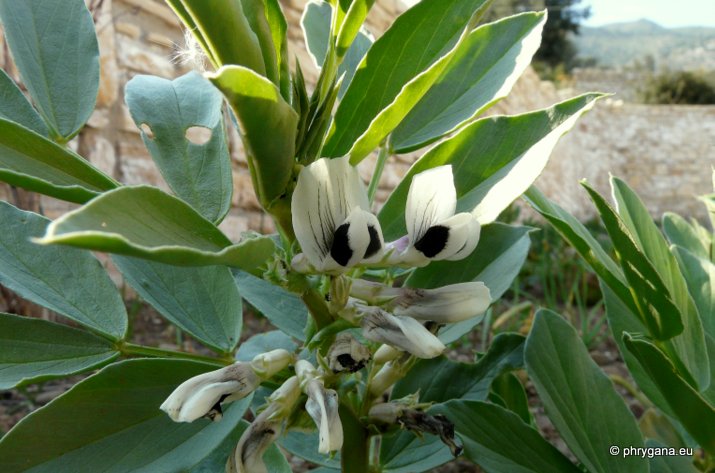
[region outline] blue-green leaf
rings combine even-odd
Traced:
[[[4,70],[0,70],[0,117],[17,123],[41,135],[46,136],[49,134],[47,127],[40,116],[23,94],[12,79],[8,76]]]
[[[231,172],[231,163],[222,112],[223,97],[220,92],[198,73],[192,72],[172,81],[153,76],[137,75],[126,84],[125,97],[132,117],[138,128],[145,124],[151,131],[142,130],[142,138],[164,178],[174,192],[209,220],[218,224],[230,209],[233,183]],[[211,134],[204,143],[193,142],[187,138],[187,129],[198,127]]]
[[[83,0],[0,0],[0,17],[13,58],[25,84],[54,138],[65,142],[81,129],[93,111],[99,86],[99,50],[92,17]]]
[[[0,234],[0,284],[16,292],[22,297],[68,317],[90,329],[115,340],[123,338],[127,329],[127,316],[123,302],[116,287],[100,263],[91,253],[76,249],[42,246],[33,243],[31,239],[41,237],[50,223],[48,219],[34,213],[22,211],[5,202],[0,202],[0,221],[3,225],[3,230]]]
[[[8,389],[18,386],[71,375],[90,370],[107,363],[119,356],[119,352],[111,342],[87,332],[63,325],[39,319],[0,313],[0,339],[2,347],[0,351],[0,390]]]

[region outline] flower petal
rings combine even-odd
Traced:
[[[193,377],[178,386],[159,408],[168,414],[171,419],[177,422],[191,422],[206,415],[225,397],[229,397],[233,400],[243,398],[255,390],[260,385],[260,379],[251,368],[249,364],[243,363],[236,363],[224,368]]]
[[[407,316],[421,320],[428,320],[440,323],[453,323],[468,319],[484,313],[491,303],[490,290],[481,282],[467,282],[442,287],[435,289],[425,289],[401,288],[402,292],[399,297],[390,302],[388,306],[397,316]]]
[[[306,410],[316,424],[319,430],[319,452],[325,454],[342,449],[343,441],[343,432],[341,423],[338,412],[338,396],[336,391],[325,389],[323,385],[320,381],[314,379],[308,382],[306,390],[309,398],[306,404]]]
[[[474,240],[470,233],[474,228],[473,224],[474,218],[470,213],[460,213],[440,222],[439,225],[435,226],[430,229],[440,229],[440,232],[429,233],[421,240],[415,243],[414,247],[425,255],[433,260],[443,260],[452,257],[458,253],[463,253],[469,243],[475,245],[470,249],[473,250],[478,240]]]
[[[472,218],[469,222],[469,227],[467,230],[467,238],[462,248],[451,256],[444,258],[447,260],[454,261],[463,259],[470,255],[475,249],[479,241],[481,228],[477,218],[473,215],[470,214]]]
[[[451,165],[446,165],[433,168],[415,175],[412,179],[407,198],[405,215],[407,231],[411,242],[415,242],[423,238],[430,228],[453,215],[456,208],[456,190],[454,185]]]
[[[318,160],[301,170],[292,197],[292,220],[294,231],[303,251],[315,268],[321,267],[324,259],[329,254],[335,232],[340,224],[346,220],[355,207],[361,207],[366,210],[370,208],[366,191],[356,169],[350,165],[348,156],[343,158],[331,159],[325,158]]]
[[[371,308],[371,310],[365,313],[361,322],[365,338],[380,343],[384,343],[406,351],[420,358],[434,358],[443,352],[445,348],[444,344],[418,321],[409,317],[395,316],[379,308]]]
[[[376,221],[375,216],[356,206],[345,221],[338,226],[334,233],[334,237],[331,243],[329,257],[325,259],[321,269],[325,271],[340,270],[351,267],[363,260],[367,253],[375,254],[381,247],[380,235],[371,222]]]

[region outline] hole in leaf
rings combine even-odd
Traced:
[[[150,139],[154,139],[154,135],[152,130],[150,126],[145,123],[140,124],[140,128],[145,135]]]
[[[196,145],[204,145],[210,140],[212,135],[212,131],[208,128],[200,126],[192,126],[187,129],[185,135],[186,139],[192,143]]]

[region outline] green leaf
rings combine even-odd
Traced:
[[[43,136],[48,136],[49,132],[43,120],[11,78],[10,78],[5,71],[0,69],[0,118],[6,119],[17,123]]]
[[[240,338],[242,326],[242,307],[241,298],[229,269],[225,266],[181,267],[128,257],[114,256],[113,261],[125,279],[139,294],[168,320],[211,348],[224,353],[232,352]]]
[[[98,170],[77,154],[16,123],[0,118],[0,181],[67,201],[78,203],[84,203],[104,191],[117,187],[118,183]]]
[[[699,385],[705,387],[710,384],[710,368],[708,363],[702,324],[696,307],[689,293],[685,278],[681,272],[677,261],[664,237],[654,222],[644,204],[633,190],[621,180],[612,176],[611,183],[618,212],[623,222],[628,229],[636,244],[653,266],[662,280],[673,302],[678,308],[682,317],[683,335],[673,341],[684,362]],[[637,271],[644,272],[642,265],[636,265]]]
[[[542,171],[554,146],[560,137],[570,129],[581,115],[592,107],[601,95],[587,94],[558,104],[551,108],[516,116],[504,116],[484,118],[465,127],[455,135],[436,146],[420,158],[410,169],[404,178],[390,196],[379,214],[382,230],[387,240],[399,238],[406,233],[404,212],[409,189],[413,176],[428,169],[443,165],[452,165],[458,201],[457,211],[471,211],[479,220],[482,225],[492,222],[506,207],[526,190]]]
[[[455,425],[455,430],[463,440],[465,456],[481,466],[487,471],[517,473],[577,473],[581,471],[554,447],[550,444],[534,429],[524,422],[515,414],[495,404],[476,401],[453,401],[431,409],[430,413],[446,415]]]
[[[322,1],[318,2],[312,1],[307,4],[301,19],[301,24],[306,42],[307,49],[316,66],[320,69],[323,65],[327,54],[330,37],[330,31],[332,15],[332,8],[329,3]],[[360,29],[343,58],[338,68],[337,77],[343,77],[338,97],[342,98],[352,80],[359,65],[374,41],[365,29]],[[354,1],[352,5],[365,4],[365,0]]]
[[[308,312],[302,301],[295,295],[266,281],[242,271],[234,271],[234,277],[242,297],[258,310],[275,326],[288,335],[301,341],[305,340],[304,330],[308,322]]]
[[[87,371],[103,365],[115,359],[119,354],[111,342],[84,331],[43,320],[0,313],[0,337],[2,348],[0,352],[0,390],[6,389],[59,377],[63,377]]]
[[[14,61],[30,94],[54,137],[66,142],[81,129],[93,111],[99,86],[99,50],[92,17],[83,0],[34,0],[28,1],[0,0],[0,16]]]
[[[265,0],[265,14],[271,32],[273,45],[275,49],[276,60],[278,68],[278,85],[281,91],[283,98],[287,101],[291,100],[292,86],[291,82],[292,78],[290,72],[290,59],[288,55],[288,39],[287,35],[288,25],[278,0]]]
[[[236,353],[235,358],[238,361],[251,361],[256,355],[280,348],[284,349],[290,352],[295,352],[298,347],[294,341],[290,336],[279,330],[275,330],[267,332],[258,333],[242,343]]]
[[[643,440],[633,415],[623,400],[617,393],[609,379],[592,360],[575,329],[559,315],[547,310],[539,310],[536,315],[535,321],[527,340],[524,353],[527,371],[544,405],[547,414],[575,456],[592,472],[618,473],[648,472],[647,460],[637,457],[621,458],[610,454],[609,447],[613,445],[620,446],[643,447]]]
[[[501,99],[507,96],[514,84],[529,64],[541,41],[541,34],[546,18],[545,13],[528,12],[475,28],[459,46],[448,66],[430,89],[393,132],[390,144],[399,154],[420,148],[456,130]]]
[[[159,359],[136,359],[113,364],[76,385],[66,393],[26,417],[0,440],[0,456],[6,473],[30,471],[34,473],[75,473],[79,471],[129,472],[185,471],[197,464],[228,436],[240,421],[250,401],[250,397],[228,406],[220,423],[203,419],[190,423],[174,423],[158,407],[179,384],[189,378],[214,368],[209,365],[187,361]]]
[[[340,459],[340,452],[337,452],[334,457],[321,454],[317,451],[317,447],[319,440],[318,431],[309,433],[293,430],[280,438],[279,443],[281,447],[290,453],[315,464],[340,470],[341,466]]]
[[[525,199],[533,209],[540,213],[584,259],[599,277],[618,297],[624,303],[635,313],[637,309],[633,301],[626,279],[619,267],[604,250],[600,243],[595,239],[581,222],[562,208],[544,196],[537,188],[532,186],[524,195]]]
[[[257,193],[264,207],[269,207],[272,202],[283,195],[290,180],[293,170],[298,117],[295,111],[282,97],[278,88],[268,80],[247,68],[236,66],[225,66],[213,74],[207,75],[211,82],[223,92],[236,115],[240,125]]]
[[[45,235],[39,242],[45,244],[62,244],[123,255],[134,256],[163,263],[184,266],[200,266],[220,264],[236,267],[249,271],[254,271],[272,256],[275,246],[273,240],[267,237],[245,239],[240,244],[234,244],[216,227],[184,202],[155,188],[146,186],[121,187],[106,193],[78,209],[63,215],[49,226]]]
[[[632,333],[645,333],[646,329],[638,315],[631,310],[602,280],[600,286],[604,298],[606,314],[613,337],[625,362],[629,372],[641,390],[660,410],[669,415],[674,416],[668,404],[659,389],[652,381],[634,355],[627,349],[623,340],[623,334],[627,332]]]
[[[149,135],[142,129],[142,138],[154,161],[168,184],[175,193],[210,221],[219,223],[230,209],[233,183],[231,172],[231,163],[222,112],[223,97],[220,92],[198,73],[192,72],[172,81],[153,76],[137,75],[128,82],[125,89],[126,101],[133,119],[138,127],[145,125],[152,131]],[[211,135],[204,143],[191,142],[187,137],[187,129],[198,126]]]
[[[700,471],[694,466],[692,457],[676,455],[654,455],[649,461],[651,473],[697,473]],[[648,439],[646,443],[646,448],[651,449],[667,449],[668,454],[673,447],[669,445],[665,445],[657,441]]]
[[[91,253],[74,249],[38,246],[30,240],[42,236],[50,221],[40,215],[20,210],[5,202],[0,202],[0,221],[3,225],[3,230],[0,234],[0,284],[14,291],[22,297],[48,308],[114,340],[123,339],[127,328],[127,318],[124,305],[117,289],[100,263]]]
[[[682,437],[669,418],[655,408],[650,408],[642,414],[639,420],[639,427],[645,438],[648,439],[646,445],[652,440],[657,440],[657,441],[674,448],[687,447]]]
[[[710,249],[711,241],[702,240],[695,228],[680,216],[674,213],[667,212],[663,215],[662,224],[663,231],[671,244],[680,246],[691,252],[696,256],[710,260]]]
[[[416,392],[420,391],[420,402],[432,402],[437,403],[446,402],[453,399],[474,400],[483,400],[487,399],[492,381],[503,373],[521,368],[523,364],[524,337],[514,333],[501,333],[494,338],[487,353],[474,364],[458,363],[443,357],[426,360],[419,360],[405,377],[398,381],[393,389],[392,398],[397,399]]]
[[[381,438],[380,463],[385,473],[418,473],[432,470],[454,458],[444,443],[436,436],[429,434],[418,437],[413,432],[405,431],[386,435]]]
[[[341,58],[349,54],[349,49],[354,45],[354,41],[362,34],[362,26],[370,10],[375,2],[375,0],[352,0],[338,31],[336,37],[335,45],[337,57]]]
[[[672,249],[687,284],[688,290],[696,306],[702,322],[704,331],[712,337],[715,337],[715,266],[710,260],[695,255],[683,247],[673,245]]]
[[[529,408],[527,395],[523,385],[517,376],[514,373],[508,372],[498,376],[492,383],[489,399],[496,403],[491,397],[498,396],[499,404],[507,409],[517,414],[524,423],[531,424],[532,418]]]
[[[227,460],[234,452],[242,434],[250,424],[243,419],[234,430],[224,439],[222,443],[218,446],[198,464],[186,471],[189,473],[215,473],[224,471]],[[272,473],[292,473],[289,463],[275,444],[271,444],[264,454],[263,459],[268,471]],[[313,473],[317,470],[310,470]]]
[[[670,294],[661,277],[649,260],[637,246],[622,219],[605,200],[605,199],[586,183],[581,182],[596,206],[605,227],[619,256],[621,267],[631,288],[631,293],[639,316],[651,335],[660,340],[667,340],[683,332],[684,325],[680,311],[671,298]]]
[[[265,77],[266,69],[259,41],[244,12],[243,1],[239,0],[166,0],[169,5],[179,17],[189,31],[195,36],[207,55],[213,66],[217,69],[226,64],[232,64],[244,66]]]
[[[715,423],[715,409],[679,375],[672,363],[661,350],[652,343],[642,338],[637,338],[627,332],[624,337],[626,347],[639,361],[651,379],[659,389],[677,418],[688,432],[700,445],[707,452],[711,455],[715,455],[715,431],[712,427]]]
[[[323,154],[330,157],[338,157],[350,154],[352,163],[357,164],[375,148],[399,123],[432,86],[449,63],[457,44],[488,7],[490,0],[423,0],[397,18],[393,24],[370,48],[338,107]]]

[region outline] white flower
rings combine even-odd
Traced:
[[[339,405],[337,392],[331,389],[326,389],[323,383],[317,376],[317,371],[307,360],[300,360],[296,365],[296,372],[301,381],[302,388],[308,397],[305,408],[319,429],[319,452],[325,454],[342,449],[343,441],[343,432],[339,414]]]
[[[191,422],[207,415],[214,420],[219,420],[221,415],[221,402],[228,402],[245,397],[254,391],[260,384],[261,380],[248,363],[239,362],[221,369],[196,376],[186,381],[176,388],[159,408],[164,411],[176,422]]]
[[[268,447],[277,439],[283,428],[283,421],[291,412],[300,395],[300,385],[297,377],[293,376],[284,382],[269,398],[268,407],[258,415],[248,428],[244,431],[232,455],[229,459],[226,470],[229,473],[269,473],[263,460],[263,456]]]
[[[451,164],[430,169],[413,176],[408,194],[405,215],[409,244],[405,251],[401,252],[403,241],[393,242],[391,247],[398,251],[397,262],[417,266],[425,266],[432,260],[457,260],[465,258],[476,248],[480,233],[480,226],[476,218],[469,211],[455,214],[457,200]]]
[[[355,168],[351,166],[347,157],[334,159],[321,158],[301,170],[292,198],[292,220],[296,237],[301,246],[304,256],[317,271],[340,271],[364,261],[379,259],[384,244],[381,230],[377,219],[369,210],[369,202],[365,188]]]
[[[368,307],[361,320],[364,336],[368,339],[380,343],[384,343],[408,352],[415,356],[426,359],[433,358],[441,354],[445,348],[444,344],[418,321],[410,317],[393,315],[377,307]]]
[[[239,362],[221,369],[196,376],[186,381],[176,388],[159,408],[164,411],[176,422],[191,422],[202,417],[208,417],[212,420],[219,421],[222,416],[221,403],[234,401],[245,397],[257,389],[263,379],[267,379],[286,367],[292,360],[292,355],[284,349],[279,349],[258,355],[249,363]]]
[[[432,289],[427,289],[403,287],[396,288],[362,280],[354,280],[351,289],[351,296],[358,298],[372,304],[381,304],[383,308],[399,316],[408,316],[419,320],[432,321],[442,324],[459,322],[480,315],[486,311],[491,302],[490,290],[481,282],[470,282],[454,284]]]

